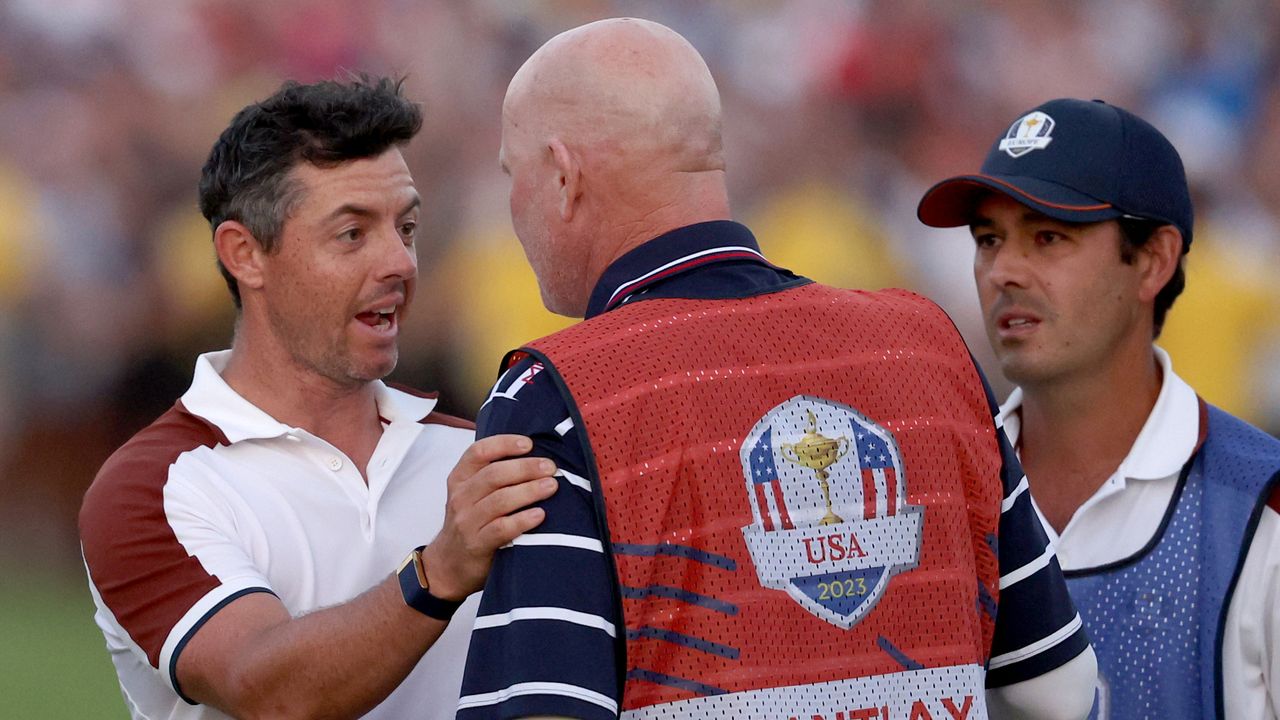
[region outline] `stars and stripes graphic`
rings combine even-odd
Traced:
[[[861,495],[861,520],[870,520],[895,516],[905,505],[897,447],[891,435],[877,430],[859,415],[843,426],[852,430],[847,457],[828,467],[832,501],[838,509],[842,506],[857,514],[857,497]],[[760,528],[766,532],[796,529],[786,501],[797,489],[790,484],[804,480],[815,487],[804,486],[817,492],[813,470],[802,466],[789,467],[775,446],[776,439],[784,446],[794,417],[779,423],[783,415],[779,413],[771,427],[763,421],[747,439],[742,448],[742,460],[749,479],[748,488]],[[806,515],[802,511],[801,526],[807,526]],[[846,445],[844,434],[840,434],[841,447]],[[829,427],[828,434],[834,436],[837,432]],[[840,513],[846,519],[851,519],[848,514]],[[775,439],[775,432],[784,433]]]
[[[852,628],[877,606],[894,576],[919,566],[925,507],[907,504],[905,465],[894,434],[850,406],[820,397],[798,394],[771,409],[758,420],[737,449],[754,522],[741,529],[761,587],[783,591],[811,615],[844,629]],[[835,586],[859,588],[841,593],[828,592]],[[787,501],[795,502],[788,513]]]
[[[864,519],[871,519],[880,516],[897,514],[897,479],[894,467],[893,456],[884,439],[855,425],[858,460],[863,488],[864,510]]]
[[[794,528],[785,504],[776,466],[772,443],[772,429],[767,429],[759,438],[752,450],[750,460],[753,494],[764,529],[771,532],[777,529],[789,530]]]

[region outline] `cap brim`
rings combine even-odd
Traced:
[[[974,174],[954,177],[937,183],[926,192],[918,205],[917,216],[924,225],[943,228],[969,225],[973,220],[977,204],[991,192],[1000,193],[1049,217],[1069,222],[1096,222],[1120,217],[1124,213],[1110,204],[1058,184],[1030,177]]]

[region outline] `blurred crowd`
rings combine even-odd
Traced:
[[[951,312],[1002,395],[1008,388],[990,358],[976,308],[967,231],[931,231],[914,220],[915,203],[932,181],[977,168],[990,142],[1022,111],[1055,96],[1097,97],[1138,111],[1167,133],[1182,153],[1196,193],[1197,239],[1188,260],[1189,289],[1173,308],[1161,343],[1202,396],[1272,431],[1280,431],[1280,294],[1269,276],[1280,264],[1280,7],[1269,0],[955,0],[723,0],[579,0],[511,2],[499,0],[2,0],[0,21],[0,557],[41,557],[76,568],[75,510],[98,465],[128,436],[167,408],[185,389],[196,353],[228,346],[235,318],[227,291],[214,268],[210,232],[196,208],[196,185],[206,153],[235,110],[272,92],[284,79],[315,80],[354,71],[407,76],[407,93],[425,106],[426,127],[406,154],[425,202],[418,300],[403,334],[398,382],[443,391],[443,410],[473,415],[505,349],[567,323],[546,313],[508,223],[505,180],[497,166],[501,100],[511,74],[536,47],[560,30],[600,17],[633,14],[666,23],[689,38],[708,60],[724,98],[729,179],[735,214],[753,228],[771,260],[816,279],[848,287],[904,286],[927,293]]]

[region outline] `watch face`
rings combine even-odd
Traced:
[[[429,582],[426,575],[426,570],[422,558],[421,549],[415,549],[411,555],[412,560],[415,568],[419,584],[424,590],[429,590]]]
[[[415,563],[415,556],[418,551],[413,551],[405,557],[395,573],[400,574],[412,563]]]
[[[407,557],[396,573],[405,603],[410,607],[434,619],[448,622],[458,607],[462,605],[463,601],[442,600],[431,595],[421,554],[422,548],[418,548]],[[413,564],[413,573],[409,572],[409,564]]]

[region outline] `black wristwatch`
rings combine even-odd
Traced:
[[[422,555],[425,546],[418,546],[407,556],[397,572],[399,582],[404,600],[407,605],[427,616],[447,623],[464,602],[441,599],[431,594]]]

